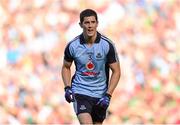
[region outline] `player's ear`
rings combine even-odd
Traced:
[[[82,24],[83,23],[79,22],[80,27],[82,28]]]

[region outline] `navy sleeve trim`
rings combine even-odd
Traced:
[[[73,58],[70,52],[70,42],[66,47],[64,53],[64,59],[69,62],[72,62],[73,60]]]
[[[111,42],[107,42],[109,43],[109,50],[107,56],[107,63],[110,64],[116,62],[118,62],[119,61],[118,56],[116,50],[114,46]]]

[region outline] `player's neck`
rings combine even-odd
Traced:
[[[88,45],[92,45],[95,41],[97,36],[97,32],[94,36],[88,36],[84,35],[84,38],[86,42]]]

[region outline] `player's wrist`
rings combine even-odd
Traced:
[[[111,95],[108,93],[106,93],[105,96],[106,96],[110,99],[111,99]]]
[[[67,89],[71,89],[71,87],[70,86],[66,86],[64,89],[66,92]]]

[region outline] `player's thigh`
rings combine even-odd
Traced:
[[[100,123],[98,124],[103,123],[104,119],[106,118],[107,110],[108,109],[103,109],[103,108],[98,106],[94,106],[92,109],[91,115],[92,117],[93,123]]]
[[[77,114],[79,115],[77,116],[80,123],[81,124],[92,124],[93,122],[90,114],[88,113],[79,113],[81,114]]]
[[[75,101],[73,103],[74,109],[77,116],[80,122],[81,123],[88,124],[92,123],[92,116],[91,118],[92,107],[93,105],[91,104],[93,104],[91,99],[90,98],[90,97],[84,95],[76,94],[75,95]]]

